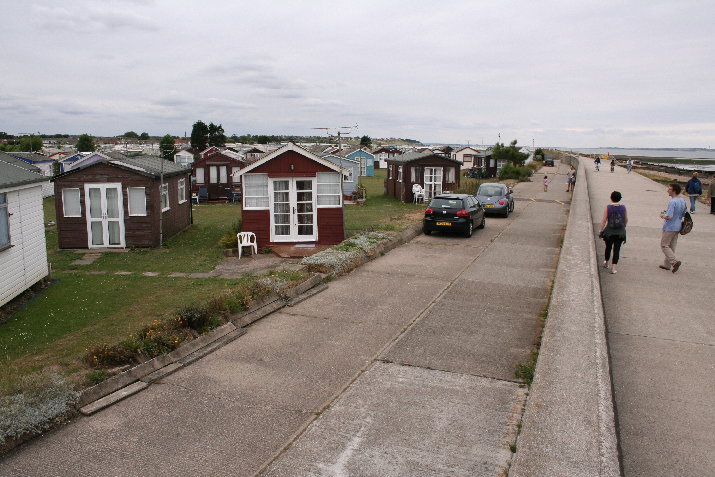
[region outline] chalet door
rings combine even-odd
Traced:
[[[288,242],[315,241],[317,237],[317,230],[315,200],[315,183],[313,178],[286,178],[270,180],[271,242]]]
[[[125,247],[122,188],[120,183],[107,183],[105,184],[85,184],[85,196],[88,237],[88,248],[101,248],[116,247],[121,248]]]
[[[442,193],[442,186],[443,168],[439,167],[426,167],[424,171],[424,179],[425,199],[429,200],[433,197]]]

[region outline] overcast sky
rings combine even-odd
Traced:
[[[228,134],[323,134],[310,128],[358,125],[357,136],[414,138],[426,142],[489,144],[517,139],[522,145],[586,147],[715,147],[715,3],[711,0],[486,1],[476,0],[259,1],[111,0],[0,0],[3,22],[0,37],[0,130],[13,134],[32,132],[118,136],[129,130],[157,135],[190,133],[194,121],[221,123]]]

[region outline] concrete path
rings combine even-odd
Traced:
[[[567,218],[565,167],[561,166],[549,193],[542,192],[541,176],[517,186],[517,209],[508,219],[487,218],[486,229],[476,231],[472,238],[440,235],[421,236],[335,281],[324,292],[254,323],[240,339],[114,406],[89,417],[82,418],[24,446],[0,462],[0,476],[71,475],[273,475],[507,475],[527,389],[514,378],[515,365],[527,362],[557,263],[561,234]],[[552,176],[557,168],[547,168]]]
[[[596,173],[590,160],[582,159],[588,180],[595,233],[612,190],[621,191],[628,211],[627,243],[623,246],[617,274],[613,275],[602,267],[604,246],[602,241],[597,239],[602,294],[608,334],[617,418],[624,475],[628,477],[715,476],[715,322],[713,297],[715,290],[715,216],[708,214],[709,208],[699,203],[694,217],[694,230],[688,235],[679,237],[676,254],[683,264],[676,274],[657,268],[663,261],[660,245],[662,221],[659,216],[669,199],[664,186],[619,167],[611,174],[607,167]]]

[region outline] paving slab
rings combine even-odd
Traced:
[[[525,391],[516,384],[471,376],[377,362],[350,387],[265,473],[269,476],[323,475],[453,475],[458,476],[505,475],[511,459],[510,444],[515,435]]]

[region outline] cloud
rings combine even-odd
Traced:
[[[42,28],[58,31],[75,32],[128,31],[134,30],[143,31],[159,31],[159,26],[154,20],[139,15],[133,11],[114,9],[109,10],[99,9],[93,5],[78,5],[72,10],[65,6],[55,6],[33,5],[32,10],[33,20]]]

